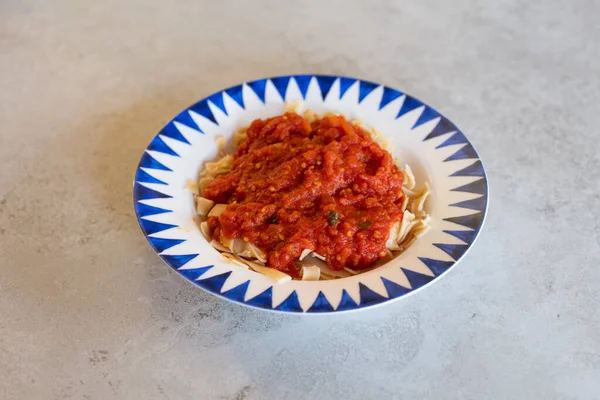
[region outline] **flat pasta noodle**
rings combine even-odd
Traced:
[[[318,119],[318,115],[311,110],[309,109],[308,109],[304,112],[303,117],[306,120],[310,123],[311,123]]]
[[[212,209],[215,203],[213,201],[200,196],[196,196],[196,213],[200,216],[205,218]]]
[[[405,211],[407,208],[409,200],[409,198],[408,196],[404,196],[403,199],[403,203],[402,201],[401,207],[402,211]]]
[[[337,278],[343,278],[352,275],[346,271],[342,270],[334,270],[324,261],[318,258],[314,257],[314,254],[311,254],[298,263],[303,267],[307,267],[314,266],[319,268],[321,272],[321,276],[326,275],[331,277],[332,279]]]
[[[398,235],[398,239],[399,243],[402,243],[409,235],[418,225],[419,221],[414,220],[412,221],[407,223],[403,225],[401,229],[402,229],[401,233]]]
[[[410,211],[405,211],[400,225],[397,237],[397,242],[400,243],[406,238],[411,228],[419,221],[415,221],[415,215],[409,212]]]
[[[402,222],[395,222],[391,227],[388,239],[386,243],[386,248],[389,250],[397,250],[399,249],[398,242],[398,236],[400,231],[401,223]]]
[[[319,267],[313,266],[310,266],[306,267],[302,267],[301,278],[304,281],[316,281],[320,279],[320,273],[321,271]]]
[[[321,272],[319,280],[323,281],[332,280],[336,279],[336,277],[326,274]]]
[[[289,275],[276,269],[264,266],[255,262],[249,261],[245,262],[256,272],[260,273],[269,277],[273,279],[278,283],[284,283],[289,281],[293,278]]]
[[[413,200],[411,206],[411,211],[413,214],[417,214],[419,212],[423,211],[424,207],[424,204],[426,200],[431,193],[428,183],[425,183],[425,187],[422,191],[422,193],[415,198]]]
[[[295,102],[290,102],[286,103],[284,110],[285,113],[293,113],[300,114],[301,111],[303,107],[303,102],[301,101],[293,101]]]
[[[194,180],[189,180],[186,182],[185,189],[191,192],[196,195],[199,195],[199,190],[198,183],[193,181]]]
[[[212,231],[211,233],[210,229],[208,225],[208,222],[204,221],[205,222],[201,222],[200,225],[201,233],[203,234],[207,241],[211,242],[213,238],[212,235]]]
[[[217,204],[213,206],[208,213],[208,216],[211,217],[217,217],[219,216],[226,210],[227,206],[226,204]]]
[[[403,186],[402,189],[403,194],[409,197],[409,201],[413,198],[417,196],[418,194],[418,193],[414,191],[407,188],[408,187]]]
[[[301,261],[306,257],[311,254],[313,250],[309,249],[304,249],[299,257],[300,262]]]
[[[266,254],[260,249],[256,246],[251,243],[247,243],[246,245],[248,250],[250,251],[251,257],[257,259],[260,263],[265,264],[267,260],[266,258]]]
[[[222,253],[222,256],[235,265],[236,265],[243,268],[244,269],[250,269],[250,268],[245,261],[233,254],[227,253]]]
[[[414,229],[414,235],[417,239],[425,235],[431,228],[431,226],[430,225],[426,225],[426,226]]]
[[[198,194],[203,195],[204,193],[205,188],[214,180],[214,177],[204,177],[200,179],[199,179],[197,187],[198,187]]]
[[[210,242],[210,245],[214,247],[216,249],[222,252],[230,253],[231,251],[229,248],[224,246],[218,241],[213,238]]]
[[[236,238],[231,239],[224,236],[225,235],[220,235],[220,243],[222,244],[229,249],[232,253],[241,255],[245,250],[244,242],[242,239]]]
[[[313,266],[318,268],[321,272],[321,277],[324,274],[329,276],[333,279],[338,278],[346,278],[351,275],[347,271],[341,270],[335,270],[330,267],[326,262],[318,258],[314,257],[313,253],[301,261],[297,263],[303,267],[309,267]]]
[[[413,236],[408,237],[405,241],[400,244],[400,252],[404,251],[413,244],[416,240],[417,239],[416,236],[412,235]]]
[[[371,138],[377,143],[385,150],[389,150],[390,146],[390,142],[389,141],[378,129],[374,128],[372,128],[370,132],[371,132]]]
[[[336,271],[326,263],[326,257],[309,248],[304,249],[295,262],[299,269],[299,277],[305,281],[330,280],[350,277],[373,269],[404,251],[418,239],[427,233],[431,228],[430,224],[431,218],[425,210],[425,204],[432,192],[428,182],[424,182],[422,189],[417,189],[417,181],[411,167],[405,163],[404,168],[399,168],[404,177],[402,187],[403,198],[400,207],[403,212],[401,220],[395,222],[390,229],[385,246],[385,257],[382,252],[380,260],[367,268],[358,270],[346,267]],[[218,176],[230,172],[233,166],[233,156],[225,154],[226,144],[224,138],[218,137],[217,144],[220,158],[214,162],[207,162],[200,174],[197,183],[187,184],[185,188],[193,192],[196,202],[196,213],[201,217],[200,229],[203,235],[210,244],[221,253],[226,260],[239,267],[249,269],[269,277],[278,283],[289,282],[293,277],[283,272],[267,266],[267,254],[253,243],[239,238],[227,238],[222,233],[215,238],[206,219],[212,217],[218,218],[227,208],[227,204],[217,204],[203,196],[205,189]],[[385,150],[389,147],[388,142],[383,134],[376,129],[366,127],[362,121],[356,120],[350,123],[360,128],[368,134],[371,139]],[[246,128],[241,128],[234,132],[233,139],[236,148],[247,139]],[[302,102],[287,103],[284,111],[299,114],[304,108]],[[319,116],[308,108],[301,116],[310,123],[317,120]],[[336,114],[329,112],[320,117],[336,116]],[[394,163],[400,164],[394,159]]]
[[[215,177],[226,173],[230,171],[233,165],[233,155],[226,155],[215,162],[208,162],[205,164],[205,168],[200,174],[200,176],[204,176]]]
[[[236,147],[240,145],[239,144],[247,139],[246,129],[245,127],[240,129],[236,130],[233,136],[234,144]]]
[[[219,135],[216,139],[216,141],[218,152],[219,157],[224,157],[226,154],[226,142],[224,137],[220,136]]]
[[[404,185],[407,189],[412,190],[414,189],[416,184],[416,180],[411,168],[407,163],[402,171],[403,175],[404,175],[405,183]]]

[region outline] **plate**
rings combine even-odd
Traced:
[[[149,243],[161,258],[180,275],[197,286],[222,298],[244,305],[272,311],[309,314],[340,312],[367,308],[397,300],[430,285],[450,270],[472,247],[484,223],[488,201],[488,186],[484,167],[475,149],[463,133],[450,121],[435,110],[410,95],[380,84],[348,77],[321,75],[293,75],[261,79],[237,85],[215,93],[196,103],[176,116],[151,141],[141,158],[135,176],[133,195],[135,212],[140,226]],[[278,115],[283,112],[285,103],[299,100],[318,114],[331,111],[345,115],[349,119],[361,119],[367,126],[379,129],[390,142],[391,153],[412,167],[418,182],[429,181],[433,195],[427,200],[426,207],[432,218],[430,231],[399,256],[379,268],[348,278],[316,282],[296,281],[276,285],[270,278],[229,263],[205,240],[196,223],[193,196],[186,186],[189,181],[195,181],[204,162],[217,158],[216,136],[231,138],[234,131],[256,119]]]

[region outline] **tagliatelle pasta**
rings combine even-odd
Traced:
[[[268,276],[280,283],[295,279],[309,281],[345,278],[375,268],[403,251],[430,229],[430,218],[424,207],[432,189],[426,181],[420,188],[409,165],[400,168],[388,151],[388,143],[379,131],[367,127],[360,121],[347,122],[344,117],[330,113],[320,116],[309,110],[302,112],[302,102],[287,104],[285,114],[264,120],[256,120],[250,126],[234,132],[235,154],[226,155],[224,139],[218,138],[219,160],[205,164],[197,183],[189,188],[194,194],[202,235],[231,263]]]
[[[197,195],[196,200],[196,212],[199,216],[204,217],[208,215],[212,210],[214,207],[214,202],[203,197]]]

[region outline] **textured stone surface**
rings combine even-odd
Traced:
[[[463,0],[374,2],[178,1],[63,1],[3,0],[0,11],[0,399],[361,399],[365,398],[530,399],[597,399],[600,395],[600,187],[600,133],[600,47],[599,2],[581,0],[544,2]],[[249,79],[278,74],[303,72],[339,73],[385,83],[419,97],[447,115],[467,133],[485,161],[491,186],[490,213],[481,238],[459,267],[433,287],[394,304],[355,314],[309,318],[265,313],[222,302],[184,282],[160,262],[139,231],[132,212],[131,185],[134,169],[143,148],[165,122],[188,104],[220,88]]]

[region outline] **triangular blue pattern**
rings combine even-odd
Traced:
[[[161,170],[168,171],[172,172],[173,171],[169,168],[165,166],[152,157],[149,153],[145,152],[142,156],[139,166],[141,167]]]
[[[136,200],[140,200],[160,198],[171,198],[173,197],[162,193],[148,188],[140,184],[136,183],[134,189],[134,197]]]
[[[250,280],[248,280],[243,283],[227,291],[222,293],[223,296],[231,300],[240,302],[244,302],[244,299],[248,288],[250,283]]]
[[[455,133],[448,138],[441,144],[436,147],[436,149],[442,148],[448,146],[457,144],[468,143],[468,140],[461,131],[456,131]]]
[[[487,194],[487,182],[485,178],[483,178],[473,182],[450,190],[453,191],[464,192],[480,194],[484,195]]]
[[[302,312],[302,309],[299,303],[297,292],[294,290],[284,301],[275,308],[276,310]]]
[[[481,161],[478,160],[478,161],[467,167],[450,175],[451,176],[485,176],[485,174]]]
[[[396,118],[398,118],[415,109],[423,105],[421,102],[414,98],[409,96],[406,96],[402,105],[402,106],[397,115]]]
[[[210,108],[206,99],[203,99],[190,107],[189,110],[193,111],[202,116],[206,118],[216,124],[217,124],[217,122]],[[199,125],[198,128],[200,129]]]
[[[472,244],[477,236],[477,232],[473,230],[444,230],[444,232],[449,234],[463,241],[468,244]]]
[[[135,180],[137,182],[163,184],[165,185],[168,184],[150,175],[143,170],[142,169],[138,169],[136,173]]]
[[[316,76],[317,82],[321,91],[322,99],[325,100],[336,78],[332,76],[328,76],[318,75]]]
[[[222,274],[216,275],[209,278],[204,279],[200,279],[197,284],[206,289],[217,294],[220,293],[222,287],[233,271],[229,271]]]
[[[163,135],[187,144],[190,144],[188,140],[184,137],[174,124],[173,122],[169,122],[159,133],[159,134]]]
[[[263,103],[265,103],[265,99],[266,81],[265,79],[262,79],[254,81],[246,83],[248,84],[248,85],[254,92]]]
[[[458,260],[465,252],[468,248],[469,246],[468,245],[456,244],[450,244],[434,243],[434,247],[435,246],[442,250],[452,257],[454,260]]]
[[[340,93],[339,98],[341,99],[349,88],[356,82],[356,80],[351,78],[340,77]]]
[[[139,221],[142,228],[147,235],[153,234],[159,232],[169,229],[177,227],[178,225],[167,224],[159,223],[154,221],[150,221],[145,219],[140,219]]]
[[[413,129],[422,124],[432,120],[438,117],[440,117],[439,113],[433,109],[427,106],[426,105],[423,111],[423,112],[415,123],[412,128]]]
[[[444,261],[428,258],[422,257],[418,258],[437,276],[438,276],[447,271],[455,262],[449,261]]]
[[[141,217],[160,214],[167,212],[172,212],[172,210],[169,210],[161,208],[150,206],[139,202],[135,204],[135,208],[139,217]]]
[[[475,150],[472,146],[471,144],[467,144],[452,155],[445,159],[444,162],[465,159],[474,159],[478,158],[478,155]]]
[[[456,131],[457,129],[455,125],[445,118],[442,117],[441,119],[431,132],[424,139],[424,141],[446,134],[453,131]]]
[[[450,204],[450,206],[465,208],[469,209],[482,211],[486,208],[487,200],[486,196],[482,196],[477,198],[461,202]]]
[[[238,85],[236,86],[235,86],[225,90],[226,93],[238,104],[239,104],[242,109],[246,109],[245,108],[243,96],[243,85]]]
[[[474,214],[463,216],[449,218],[445,218],[444,220],[458,224],[472,229],[476,231],[481,224],[484,216],[483,212],[479,212]]]
[[[188,110],[185,110],[175,117],[174,121],[175,121],[190,128],[194,129],[200,132],[200,133],[204,133],[202,130],[196,123],[191,116],[191,115]]]
[[[285,101],[288,85],[291,78],[288,76],[285,76],[281,77],[271,78],[271,81],[280,95],[283,101]]]
[[[255,306],[263,308],[272,309],[272,287],[270,287],[260,294],[246,301],[246,304]]]
[[[303,98],[306,98],[306,94],[308,89],[308,87],[312,78],[312,76],[306,75],[297,75],[299,76],[294,76],[294,78],[299,88]]]
[[[387,300],[387,298],[380,295],[372,290],[362,283],[359,283],[360,303],[360,307],[363,307],[379,303],[383,301]]]
[[[407,277],[410,283],[413,290],[417,289],[423,286],[432,281],[435,278],[433,277],[416,272],[402,268],[403,271]]]
[[[160,253],[172,247],[182,243],[186,241],[185,239],[165,239],[159,238],[149,237],[147,238],[158,253]]]
[[[396,298],[402,296],[407,293],[411,291],[411,289],[402,286],[385,278],[382,277],[381,279],[385,287],[389,297],[392,298]]]
[[[179,157],[179,156],[180,155],[175,152],[158,136],[156,136],[149,145],[147,149],[148,150],[158,151],[159,152]]]
[[[358,102],[361,103],[366,96],[370,94],[373,90],[379,86],[379,85],[376,84],[368,81],[360,81],[359,86],[359,97]]]
[[[345,289],[343,289],[342,296],[339,304],[336,310],[337,311],[356,309],[358,305],[352,298]]]
[[[223,92],[217,92],[208,97],[207,100],[208,100],[217,107],[226,115],[228,115],[228,113],[224,103],[223,94]]]
[[[306,311],[309,312],[328,312],[335,311],[332,305],[331,305],[321,290],[310,308]]]
[[[209,265],[204,267],[192,269],[180,269],[176,271],[186,278],[191,281],[195,281],[206,272],[214,267],[213,265]]]
[[[383,92],[382,98],[379,107],[379,111],[383,108],[388,104],[403,95],[404,94],[394,89],[386,87],[384,87]]]
[[[163,255],[162,258],[171,266],[176,269],[179,269],[190,261],[198,256],[200,254],[188,254],[186,255]]]

